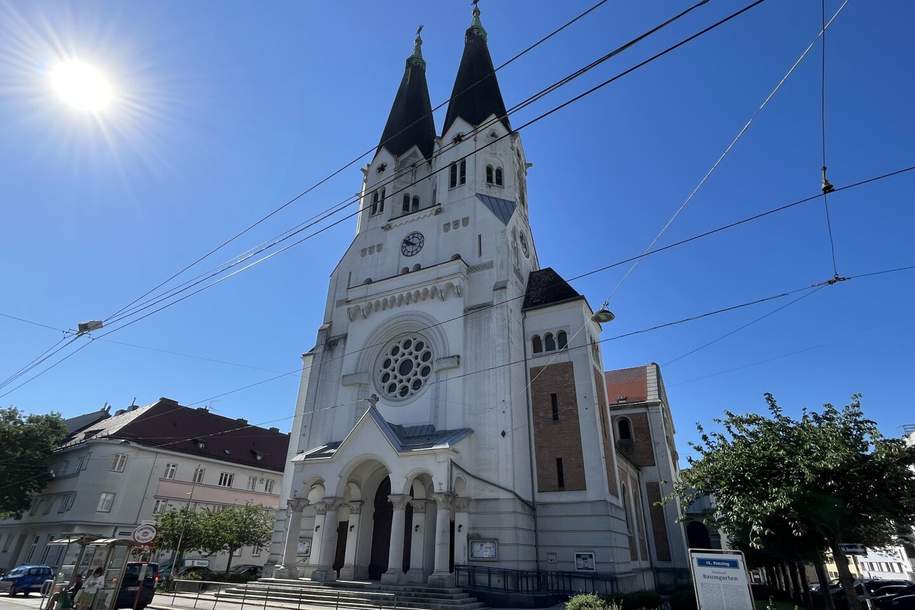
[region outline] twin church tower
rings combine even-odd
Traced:
[[[494,69],[479,9],[475,7],[441,133],[436,132],[418,33],[373,160],[364,169],[356,236],[331,274],[324,315],[314,348],[305,354],[283,491],[270,560],[278,576],[380,580],[387,583],[454,584],[456,565],[611,573],[644,589],[643,561],[632,561],[629,539],[638,531],[620,481],[626,467],[615,448],[598,340],[601,330],[584,298],[551,269],[540,267],[530,227],[526,176],[528,165],[519,134],[512,129]]]

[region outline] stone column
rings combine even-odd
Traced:
[[[344,580],[354,580],[357,578],[356,555],[360,531],[360,524],[362,501],[349,501],[349,515],[344,564],[340,572],[340,578]]]
[[[319,566],[320,557],[321,541],[323,533],[323,523],[325,518],[327,507],[322,501],[315,504],[315,511],[310,552],[307,563],[308,569],[306,576],[311,576],[310,572]]]
[[[297,559],[298,542],[301,531],[302,512],[308,503],[306,498],[291,498],[287,501],[286,520],[286,535],[283,552],[282,565],[275,566],[274,577],[279,578],[298,578]]]
[[[454,558],[455,564],[466,564],[468,560],[467,536],[469,532],[469,512],[470,498],[464,497],[457,497],[455,500],[455,536],[454,541],[455,547]]]
[[[403,494],[392,494],[387,497],[393,506],[393,510],[389,548],[388,568],[381,578],[382,583],[396,584],[403,580],[403,548],[405,528],[405,509],[407,504],[411,499],[409,495]]]
[[[421,499],[413,499],[411,503],[413,508],[411,547],[410,560],[410,567],[405,576],[405,581],[411,583],[421,583],[425,581],[426,563],[425,551],[426,509],[428,501]]]
[[[455,496],[451,493],[435,493],[434,498],[437,506],[434,563],[434,570],[428,579],[428,584],[432,586],[446,587],[453,586],[454,580],[449,570],[450,542],[450,530],[451,514]]]
[[[337,510],[343,503],[343,499],[335,497],[325,497],[321,502],[324,508],[324,515],[323,522],[316,534],[316,538],[320,537],[321,542],[318,551],[318,565],[311,574],[311,579],[320,582],[324,582],[336,580],[336,573],[333,566],[336,550],[336,545],[338,521]]]

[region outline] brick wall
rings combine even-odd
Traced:
[[[623,415],[614,415],[612,419],[614,433],[617,443],[618,450],[637,466],[654,466],[655,462],[649,421],[647,413],[642,412]],[[624,417],[629,419],[631,425],[632,441],[624,441],[619,438],[619,420]]]
[[[671,553],[668,539],[667,530],[663,507],[658,504],[662,498],[659,483],[655,482],[646,482],[646,489],[648,500],[650,505],[649,509],[651,518],[651,524],[655,545],[657,559],[660,561],[671,561]]]
[[[618,492],[618,488],[615,476],[616,471],[614,462],[612,438],[609,423],[609,416],[606,399],[606,393],[603,376],[598,369],[594,369],[594,373],[597,396],[598,409],[604,448],[604,459],[607,476],[608,491],[610,495],[617,496]]]
[[[530,368],[532,409],[538,492],[586,490],[584,465],[573,364],[568,362]],[[564,479],[564,486],[560,488],[558,484],[557,457],[562,459]],[[559,419],[554,419],[551,394],[556,394]]]

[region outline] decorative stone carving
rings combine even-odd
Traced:
[[[421,288],[417,288],[369,300],[363,303],[350,305],[347,309],[348,318],[353,321],[360,317],[364,319],[369,317],[373,312],[386,310],[434,299],[444,301],[453,296],[463,296],[463,284],[459,281],[450,280]]]

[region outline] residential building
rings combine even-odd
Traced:
[[[892,546],[882,549],[866,548],[866,555],[849,555],[849,569],[854,578],[884,580],[909,580],[915,582],[911,559],[903,546]],[[831,554],[827,553],[825,557],[825,565],[828,577],[833,580],[839,578],[839,573]]]
[[[275,428],[266,429],[248,425],[246,421],[219,416],[203,408],[188,408],[164,397],[151,405],[130,407],[111,416],[87,418],[56,451],[53,481],[34,498],[30,509],[18,519],[0,520],[0,567],[9,568],[22,563],[45,563],[54,567],[60,563],[62,547],[47,543],[67,534],[83,534],[127,539],[138,524],[155,519],[155,514],[184,507],[213,507],[252,504],[274,510],[278,507],[281,478],[289,437]],[[263,564],[268,554],[260,549],[244,548],[232,564]],[[227,556],[207,557],[212,570],[225,566]],[[198,556],[191,552],[185,557],[191,559]]]
[[[338,577],[449,585],[455,582],[455,566],[495,567],[506,570],[562,570],[615,579],[623,590],[653,588],[656,576],[669,581],[686,568],[685,539],[675,506],[654,507],[667,494],[678,467],[670,415],[655,364],[639,402],[608,404],[599,340],[602,330],[586,300],[550,267],[541,268],[528,216],[537,210],[527,193],[528,163],[519,133],[512,128],[495,74],[479,9],[475,6],[440,136],[432,118],[421,39],[417,36],[374,158],[363,170],[362,197],[354,239],[331,275],[324,318],[314,348],[303,355],[303,368],[271,557],[278,575],[326,580]],[[628,449],[620,451],[610,416],[635,422]]]

